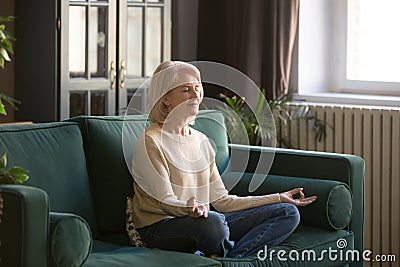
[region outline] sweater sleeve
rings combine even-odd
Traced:
[[[138,139],[135,145],[135,151],[132,166],[133,175],[136,182],[145,193],[156,200],[159,205],[159,208],[168,215],[180,217],[188,215],[188,209],[185,201],[179,200],[173,191],[169,177],[170,176],[167,162],[160,148],[151,136],[144,135],[144,137]]]
[[[265,205],[270,204],[280,203],[280,198],[279,193],[265,195],[255,196],[250,196],[242,197],[234,195],[230,195],[225,187],[216,167],[215,162],[212,169],[210,191],[211,203],[215,209],[219,212],[232,212],[246,209],[253,208]]]

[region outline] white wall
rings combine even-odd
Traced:
[[[337,59],[331,53],[337,49],[337,41],[334,37],[334,33],[336,29],[336,25],[333,19],[332,13],[335,12],[335,7],[334,2],[344,0],[302,0],[300,4],[299,27],[298,46],[298,66],[293,68],[293,71],[298,71],[297,76],[299,93],[311,93],[331,91],[335,86],[333,77],[337,75],[332,67]]]

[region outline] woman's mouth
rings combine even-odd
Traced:
[[[198,101],[192,101],[187,104],[190,106],[198,106],[199,105]]]

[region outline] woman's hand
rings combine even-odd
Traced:
[[[198,201],[196,201],[195,197],[191,197],[187,202],[189,216],[192,217],[196,218],[201,217],[207,218],[208,217],[208,213],[207,209],[205,205]]]
[[[305,196],[303,192],[303,188],[296,188],[286,192],[280,193],[280,196],[281,202],[295,204],[293,205],[300,206],[305,206],[310,204],[316,200],[318,198],[315,196],[313,196],[305,198]],[[294,197],[292,196],[296,194],[300,194],[300,198],[296,199],[292,198]]]

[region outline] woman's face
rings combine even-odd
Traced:
[[[173,110],[181,115],[192,116],[197,116],[199,109],[199,105],[201,101],[201,84],[196,78],[189,74],[184,73],[180,78],[183,82],[181,85],[171,90],[165,95],[163,103],[168,107],[169,113]]]

